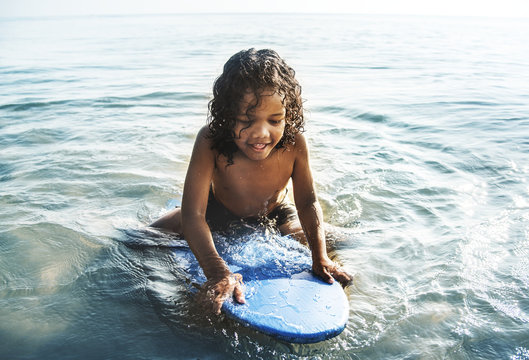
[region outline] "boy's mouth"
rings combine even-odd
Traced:
[[[259,143],[257,144],[250,144],[250,145],[254,150],[259,151],[264,150],[264,148],[265,148],[267,144]]]

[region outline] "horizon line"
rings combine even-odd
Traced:
[[[103,13],[83,14],[29,15],[7,15],[9,16],[0,15],[0,20],[24,20],[47,19],[73,18],[96,17],[132,17],[155,16],[170,16],[193,15],[249,15],[278,15],[282,16],[295,15],[324,15],[345,16],[349,15],[364,16],[421,17],[456,18],[469,18],[476,19],[481,18],[504,19],[528,19],[529,15],[500,15],[502,16],[488,15],[437,14],[391,13],[345,12],[312,12],[308,11],[290,12],[265,11],[255,12],[242,12],[235,11],[233,12],[175,12],[159,13],[155,12],[151,13]]]

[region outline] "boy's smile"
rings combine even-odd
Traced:
[[[252,160],[263,160],[267,158],[281,139],[283,135],[285,127],[285,109],[282,101],[282,97],[276,92],[271,90],[267,90],[262,92],[258,103],[255,95],[251,92],[246,93],[240,104],[240,111],[234,129],[234,141],[240,151],[247,157]]]

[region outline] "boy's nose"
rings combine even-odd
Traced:
[[[256,125],[252,126],[252,137],[255,138],[264,138],[268,136],[268,130],[264,124],[254,124]]]

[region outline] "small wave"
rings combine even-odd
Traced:
[[[37,74],[43,74],[47,73],[51,70],[55,70],[52,68],[37,67],[31,68],[25,68],[27,67],[22,68],[6,66],[7,67],[0,67],[0,71],[1,71],[3,75],[11,75],[28,74],[32,75]]]
[[[449,165],[440,162],[435,160],[426,160],[424,163],[425,165],[430,167],[438,172],[445,174],[452,174],[456,173],[456,170]]]
[[[5,135],[0,138],[0,145],[5,146],[17,145],[21,146],[25,146],[37,144],[50,144],[58,142],[67,139],[69,135],[69,131],[58,129],[35,128],[30,130],[29,130],[18,133]]]
[[[156,101],[164,100],[177,101],[204,100],[208,98],[204,94],[188,92],[153,92],[151,93],[129,97],[107,97],[96,99],[93,106],[109,108],[128,108],[138,106],[138,101],[142,106],[161,107],[166,107],[173,106],[173,104],[161,103]]]
[[[168,248],[185,250],[189,250],[189,248],[186,241],[178,237],[178,234],[165,233],[152,228],[147,228],[143,229],[117,229],[125,236],[115,239],[130,248],[147,248],[151,247],[162,248]]]
[[[197,100],[208,99],[207,95],[201,93],[185,92],[163,92],[159,91],[131,98],[132,99],[142,100],[143,99],[164,99],[185,100]]]
[[[375,114],[367,112],[355,116],[355,119],[358,119],[376,123],[386,123],[389,121],[389,117],[381,114]]]
[[[12,86],[29,85],[33,86],[38,84],[42,84],[53,83],[54,85],[68,83],[72,83],[78,81],[77,79],[68,79],[46,78],[40,78],[40,79],[33,76],[32,77],[20,79],[10,82],[6,85]]]
[[[393,67],[387,66],[374,66],[364,65],[344,64],[331,64],[333,65],[328,65],[328,68],[340,70],[356,69],[373,70],[386,70],[393,69]]]
[[[350,111],[350,110],[342,106],[336,105],[329,105],[327,106],[323,106],[317,107],[313,110],[326,114],[342,114],[347,112]]]
[[[88,106],[111,108],[127,108],[137,106],[141,104],[141,106],[166,107],[169,106],[165,103],[155,102],[161,100],[180,101],[207,100],[208,96],[202,93],[186,92],[161,92],[159,91],[136,96],[126,97],[111,96],[93,99],[73,99],[32,101],[0,105],[0,110],[12,111],[16,112],[58,106],[71,106],[75,107]]]
[[[14,166],[10,164],[4,163],[0,163],[0,182],[5,182],[9,181],[13,179],[13,175],[12,174],[14,171]]]
[[[500,105],[500,103],[487,101],[475,101],[472,100],[468,101],[460,101],[452,102],[452,104],[459,105],[465,105],[484,106],[496,106]]]
[[[347,128],[330,128],[332,129],[328,129],[320,131],[320,135],[325,136],[327,135],[335,137],[341,136],[345,137],[349,139],[356,137],[358,137],[360,133],[363,137],[362,138],[372,135],[372,134],[362,132],[355,129]]]
[[[29,110],[36,108],[40,108],[52,106],[63,105],[69,104],[75,100],[57,100],[55,101],[38,101],[22,103],[18,103],[10,104],[0,105],[0,110],[20,111],[24,111]]]
[[[446,108],[450,106],[466,106],[489,107],[501,105],[501,104],[497,102],[488,101],[470,100],[464,100],[460,101],[439,101],[433,102],[415,103],[408,105],[411,107],[422,107],[427,109],[434,108]]]
[[[344,106],[336,105],[328,105],[314,108],[315,111],[320,112],[326,114],[333,114],[342,115],[350,119],[355,120],[361,120],[376,123],[388,123],[390,119],[387,115],[380,114],[369,112],[363,112],[359,113],[360,111]]]

